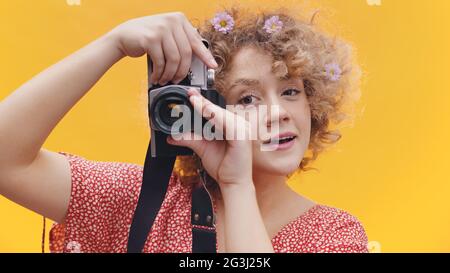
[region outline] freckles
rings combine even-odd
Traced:
[[[234,107],[234,113],[242,117],[247,121],[249,122],[251,131],[252,134],[256,134],[258,132],[258,128],[261,126],[260,117],[258,113],[257,108],[255,107],[250,106],[250,107],[243,109],[242,109],[238,107]]]
[[[301,111],[303,112],[298,111],[297,113],[293,115],[293,120],[296,127],[299,131],[301,138],[307,140],[305,141],[309,141],[311,130],[311,116],[309,111]]]
[[[309,105],[306,105],[302,103],[302,104],[299,105],[297,104],[292,107],[291,107],[290,111],[291,115],[297,123],[298,122],[299,122],[303,124],[308,122],[309,119],[310,121],[311,115]]]
[[[306,121],[311,119],[311,111],[309,103],[307,99],[305,97],[305,100],[302,100],[300,104],[295,110],[297,111],[298,115],[302,117]]]
[[[305,97],[307,96],[302,97],[299,102],[298,109],[302,111],[310,111],[310,104],[307,98]]]

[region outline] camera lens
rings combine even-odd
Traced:
[[[162,102],[161,101],[161,106],[159,108],[159,117],[160,115],[162,121],[166,124],[171,125],[179,118],[181,118],[183,114],[180,105],[183,105],[183,101],[180,99],[175,97],[173,98],[166,98],[168,99]]]
[[[166,134],[171,134],[173,128],[172,127],[177,120],[183,118],[184,111],[189,110],[191,115],[191,119],[188,123],[192,124],[194,111],[191,104],[190,104],[186,90],[180,87],[168,87],[160,92],[153,101],[151,107],[152,126]],[[177,133],[182,133],[184,128],[181,126],[174,132]],[[185,117],[189,119],[189,116]]]

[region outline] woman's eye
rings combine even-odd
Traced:
[[[254,96],[250,95],[243,97],[238,101],[238,104],[247,105],[252,103],[254,98]]]
[[[286,90],[282,93],[290,96],[294,96],[300,93],[301,91],[294,89],[289,89],[287,90]]]

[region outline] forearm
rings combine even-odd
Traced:
[[[221,192],[224,200],[225,220],[225,230],[226,246],[227,252],[245,252],[268,253],[273,252],[273,247],[262,218],[257,202],[256,195],[253,183],[251,183],[251,186],[234,186],[231,188],[223,189],[222,187]]]
[[[4,100],[0,104],[0,168],[6,168],[13,166],[26,165],[33,161],[47,138],[57,124],[71,108],[75,105],[112,65],[122,58],[123,54],[115,45],[111,36],[105,35],[37,75],[32,79],[24,84]]]

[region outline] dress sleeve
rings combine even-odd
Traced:
[[[368,253],[368,239],[363,226],[357,218],[343,211],[338,216],[337,214],[335,221],[331,221],[326,232],[324,232],[318,244],[315,252],[338,253]]]
[[[58,152],[66,157],[70,165],[72,181],[70,199],[66,216],[64,222],[53,224],[49,236],[50,252],[123,252],[122,246],[126,245],[128,230],[137,201],[142,180],[142,166],[130,163],[108,162],[103,162],[88,160],[82,157],[63,152]]]

